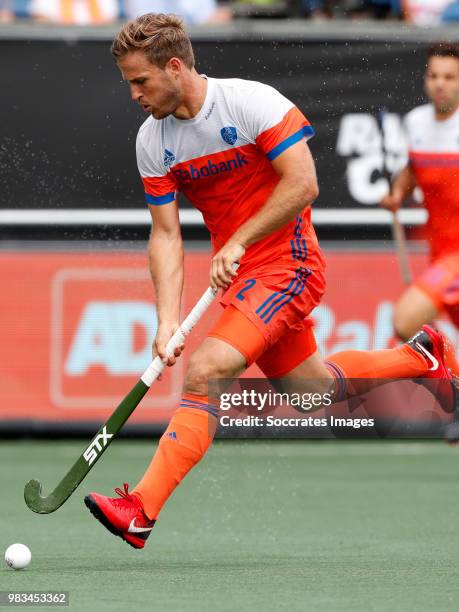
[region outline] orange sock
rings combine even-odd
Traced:
[[[395,348],[375,351],[344,351],[331,355],[326,362],[329,370],[335,378],[336,388],[336,397],[338,401],[347,397],[361,394],[384,383],[384,379],[397,379],[419,377],[426,373],[429,365],[423,356],[408,345],[403,345]],[[352,379],[352,385],[348,380]]]
[[[150,464],[141,480],[131,492],[140,499],[147,517],[156,520],[161,509],[176,487],[186,475],[202,458],[212,442],[216,427],[216,408],[208,405],[208,397],[184,394],[179,408],[174,414],[165,432],[161,438],[156,452]]]
[[[422,376],[428,369],[429,365],[423,356],[408,345],[405,344],[397,348],[374,351],[344,351],[334,354],[327,358],[327,362],[337,365],[346,378],[408,378]]]

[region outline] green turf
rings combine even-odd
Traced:
[[[136,551],[107,532],[89,513],[81,501],[85,491],[98,490],[107,494],[124,481],[134,484],[149,460],[154,445],[146,442],[115,442],[70,500],[56,514],[34,515],[22,501],[23,484],[31,477],[39,477],[47,494],[80,453],[85,442],[1,442],[0,549],[16,541],[28,544],[34,554],[31,566],[24,571],[0,570],[0,590],[70,590],[70,611],[146,610],[207,612],[240,610],[349,611],[456,611],[459,605],[457,576],[459,568],[458,518],[459,510],[459,450],[448,448],[440,442],[217,442],[201,465],[187,478],[168,503],[144,551]]]

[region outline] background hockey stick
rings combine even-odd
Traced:
[[[412,280],[411,268],[410,266],[406,238],[404,228],[399,219],[398,215],[398,211],[393,211],[391,228],[392,236],[399,265],[400,272],[403,283],[407,286],[411,284]],[[387,179],[390,193],[392,176],[388,169],[386,160],[387,158],[387,152],[385,144],[385,138],[384,121],[388,112],[387,108],[381,108],[377,115],[377,121],[381,137],[382,153],[383,160],[382,165],[382,174]]]
[[[36,513],[47,514],[55,511],[69,498],[108,447],[114,437],[120,430],[165,366],[158,355],[152,362],[136,384],[121,402],[90,443],[70,470],[51,493],[46,497],[42,497],[42,484],[34,478],[27,483],[24,490],[24,496],[27,506]],[[173,353],[176,347],[181,344],[214,300],[216,293],[209,287],[202,296],[167,344],[166,349],[169,354]]]
[[[404,284],[406,286],[410,285],[412,281],[412,276],[408,253],[405,231],[398,217],[398,211],[394,211],[392,214],[392,235],[398,260],[401,277]]]

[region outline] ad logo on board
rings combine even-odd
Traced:
[[[152,288],[147,269],[112,268],[102,269],[61,269],[53,278],[53,290],[51,364],[51,396],[58,407],[85,408],[115,407],[137,381],[152,361],[152,344],[157,331],[157,318],[155,306],[151,299]],[[182,365],[178,363],[171,375],[155,383],[155,393],[148,394],[139,408],[149,407],[172,408],[174,392],[179,389]]]
[[[376,117],[370,114],[362,113],[350,113],[342,116],[340,123],[336,147],[337,154],[346,159],[346,177],[347,187],[352,198],[360,204],[369,205],[376,205],[388,192],[388,181],[385,174],[393,175],[404,167],[407,161],[407,147],[401,117],[394,113],[385,113],[379,125]]]

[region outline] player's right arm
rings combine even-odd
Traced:
[[[183,285],[183,263],[184,253],[179,221],[178,208],[176,201],[163,206],[149,206],[152,219],[152,227],[149,241],[148,250],[150,271],[155,289],[158,327],[153,349],[168,365],[174,365],[176,359],[183,350],[183,345],[177,348],[173,356],[167,356],[165,350],[166,344],[178,327],[180,322],[180,308]]]
[[[409,158],[413,143],[419,135],[419,120],[417,119],[419,112],[419,108],[411,111],[404,117],[403,124],[403,132],[406,140],[408,161],[401,171],[394,177],[390,186],[388,194],[381,200],[380,204],[382,207],[394,212],[398,210],[402,205],[404,201],[413,191],[416,186],[416,178],[412,167]],[[424,121],[421,122],[421,130],[423,129]]]
[[[136,148],[138,169],[144,186],[145,196],[152,219],[152,226],[148,248],[150,271],[156,293],[156,303],[158,327],[153,347],[153,354],[158,354],[167,365],[173,365],[183,349],[183,345],[176,350],[174,355],[167,356],[165,348],[168,341],[179,326],[180,308],[183,284],[183,248],[179,220],[177,200],[177,186],[174,176],[164,158],[165,152],[155,124],[151,118],[142,125],[137,137]]]
[[[389,193],[380,201],[380,206],[394,212],[401,207],[406,197],[410,195],[416,186],[416,179],[411,165],[408,163],[396,176],[391,185]]]

